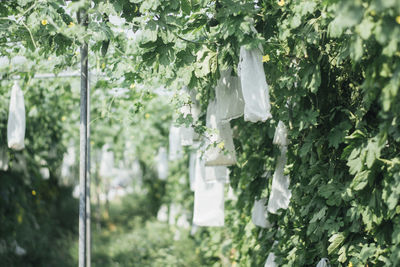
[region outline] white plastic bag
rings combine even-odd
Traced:
[[[207,135],[205,157],[205,162],[206,166],[228,166],[236,164],[236,157],[232,134],[232,130],[229,123],[220,122],[217,116],[216,111],[216,100],[210,102],[207,111],[206,126],[211,129],[211,133]]]
[[[267,199],[263,198],[254,201],[254,204],[252,212],[252,222],[257,226],[264,228],[269,228],[272,226],[266,217],[267,215],[267,210],[266,203]]]
[[[330,260],[326,258],[322,258],[318,263],[316,267],[329,267],[331,266],[329,261]]]
[[[12,88],[9,109],[8,122],[7,131],[8,143],[8,147],[15,150],[20,150],[24,149],[24,143],[26,123],[25,112],[24,98],[23,93],[19,86],[17,82],[15,82]]]
[[[218,182],[229,183],[229,169],[225,166],[205,166],[205,182],[208,183],[213,183]]]
[[[247,50],[243,45],[240,49],[240,60],[238,68],[238,73],[240,78],[242,91],[245,104],[244,113],[244,120],[253,122],[264,121],[272,117],[270,111],[270,103],[268,87],[265,76],[262,60],[261,50],[257,49]]]
[[[158,211],[157,216],[157,220],[161,222],[167,222],[168,220],[168,209],[167,205],[163,204]]]
[[[181,158],[182,158],[183,153],[181,143],[180,137],[181,139],[181,132],[180,134],[181,128],[179,127],[177,127],[173,125],[171,125],[169,135],[169,160],[177,160]]]
[[[110,146],[107,144],[106,144],[102,147],[102,151],[101,158],[99,172],[100,177],[105,178],[112,178],[112,177],[114,173],[113,171],[114,167],[114,153],[110,150]]]
[[[195,131],[191,124],[187,128],[184,124],[180,129],[181,141],[181,145],[184,146],[189,146],[193,145],[194,141],[195,141],[199,140],[200,136]],[[193,124],[195,124],[198,119],[198,118],[200,111],[197,105],[192,103],[193,104],[186,104],[180,108],[180,112],[182,113],[184,118],[185,118],[190,115],[192,115],[191,116],[193,120]]]
[[[221,121],[226,122],[239,117],[243,115],[244,111],[244,102],[239,78],[231,76],[231,68],[220,72],[220,78],[215,89],[216,94],[217,108],[217,115]]]
[[[279,121],[276,129],[275,132],[273,140],[273,144],[281,146],[287,146],[288,144],[287,133],[287,129],[285,125],[282,121]]]
[[[268,257],[265,263],[264,267],[275,267],[279,266],[275,263],[275,258],[276,258],[274,253],[272,252],[270,253],[269,253]]]
[[[191,192],[195,190],[195,182],[196,162],[196,158],[197,154],[196,151],[192,151],[190,154],[189,163],[189,178]]]
[[[166,180],[168,176],[168,164],[167,151],[165,147],[160,147],[158,153],[157,158],[156,156],[157,166],[158,178],[161,180]]]
[[[287,160],[286,156],[286,152],[287,148],[285,147],[281,147],[281,154],[278,159],[277,165],[273,177],[272,186],[268,204],[268,212],[276,214],[279,209],[287,209],[290,201],[291,196],[291,192],[289,189],[290,182],[290,178],[284,175],[284,169]]]
[[[201,158],[201,152],[199,152],[196,161],[196,176],[195,181],[194,204],[193,224],[200,226],[224,226],[224,182],[206,183],[204,178],[205,173],[204,169],[205,167],[204,162]]]
[[[8,165],[9,159],[7,151],[5,148],[0,148],[0,170],[3,171],[7,171],[8,169]]]

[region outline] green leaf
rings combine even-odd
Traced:
[[[343,233],[337,233],[330,237],[329,240],[330,244],[328,248],[328,255],[332,254],[332,252],[333,252],[342,244],[345,239],[345,237]]]
[[[371,171],[365,170],[356,174],[356,175],[351,184],[352,188],[357,191],[362,190],[368,183],[368,176],[370,172]]]

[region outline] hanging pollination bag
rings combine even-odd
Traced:
[[[198,151],[196,159],[196,175],[195,182],[194,203],[193,224],[200,226],[224,226],[224,182],[206,183],[205,178],[205,167],[204,162],[201,157],[201,153],[202,152]]]
[[[14,150],[20,150],[24,149],[24,143],[26,123],[25,112],[24,98],[23,93],[19,86],[17,82],[15,82],[12,88],[9,109],[7,131],[8,147]]]
[[[208,166],[228,166],[236,164],[236,158],[235,151],[232,134],[232,130],[230,126],[229,122],[220,122],[218,117],[216,113],[216,101],[214,100],[209,103],[207,110],[206,126],[210,129],[210,133],[206,136],[205,165]]]
[[[268,212],[276,214],[279,209],[287,209],[290,201],[291,196],[291,192],[289,189],[290,181],[289,177],[284,175],[284,168],[286,164],[287,159],[286,152],[287,149],[284,145],[281,149],[281,155],[279,156],[275,171],[273,177],[271,191],[268,203]]]
[[[270,103],[268,87],[265,76],[262,59],[261,49],[253,49],[249,50],[242,46],[240,49],[240,58],[238,68],[238,73],[240,78],[243,97],[245,105],[244,110],[244,120],[253,122],[264,121],[272,117],[270,111]]]
[[[218,80],[216,88],[215,87],[217,106],[217,115],[222,122],[228,122],[233,119],[237,118],[243,115],[244,109],[244,103],[240,81],[238,77],[231,76],[231,68],[220,72],[220,79]]]
[[[165,147],[160,147],[158,151],[158,154],[156,158],[157,170],[158,174],[158,178],[161,180],[166,180],[168,176],[168,160],[167,151]]]
[[[171,125],[169,135],[169,160],[174,161],[172,160],[177,160],[181,158],[183,154],[181,142],[181,127],[177,127],[173,125]]]
[[[266,217],[267,215],[267,208],[266,204],[267,199],[263,198],[254,201],[254,204],[252,212],[252,222],[257,226],[264,228],[269,228],[272,226],[269,222]]]
[[[8,169],[8,165],[9,159],[7,151],[5,148],[0,148],[0,170],[3,171],[7,171]]]

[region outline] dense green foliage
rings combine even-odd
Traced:
[[[0,27],[9,30],[1,32],[1,55],[13,56],[25,52],[33,61],[57,55],[61,59],[56,71],[72,65],[78,58],[75,51],[82,40],[90,40],[92,66],[110,78],[109,82],[127,87],[131,84],[154,84],[176,89],[186,86],[195,91],[204,113],[209,100],[214,97],[214,89],[221,67],[230,66],[236,71],[240,46],[255,47],[261,44],[266,56],[265,71],[270,91],[273,118],[265,123],[249,123],[240,118],[232,122],[238,162],[231,170],[231,183],[238,197],[237,201],[228,201],[226,209],[226,228],[203,230],[194,236],[201,241],[200,249],[207,252],[208,265],[223,265],[226,259],[241,266],[262,266],[275,239],[280,242],[273,248],[280,266],[314,266],[321,257],[328,257],[334,266],[352,264],[356,266],[397,266],[400,261],[400,219],[399,215],[400,177],[399,143],[400,139],[399,118],[400,56],[398,47],[400,40],[400,2],[396,0],[323,0],[296,0],[237,1],[175,0],[171,1],[133,0],[94,1],[89,11],[91,21],[86,33],[77,20],[63,11],[64,1],[37,1],[21,0],[1,2],[0,7]],[[275,226],[268,230],[260,230],[250,224],[250,213],[254,198],[268,196],[271,180],[263,177],[264,172],[273,172],[279,149],[271,144],[274,130],[280,119],[288,126],[290,142],[286,170],[291,178],[292,199],[289,208],[278,216],[269,215]],[[177,188],[178,173],[167,184],[163,200],[169,202],[174,199],[187,205],[188,188]],[[165,122],[171,118],[156,117],[152,122],[156,142],[151,142],[153,148],[167,141],[157,135],[165,135]],[[133,111],[144,110],[143,97],[151,93],[142,90],[130,98]],[[84,0],[69,3],[69,8],[73,13],[85,5]],[[9,69],[18,73],[36,73],[35,65],[30,69]],[[156,152],[143,153],[142,163],[147,163]],[[111,18],[118,15],[125,20],[120,25]],[[124,34],[128,29],[136,33],[129,38]],[[13,44],[20,41],[29,51]],[[16,16],[11,19],[4,18],[11,14]],[[183,101],[176,95],[178,105]],[[253,25],[258,33],[250,30]]]

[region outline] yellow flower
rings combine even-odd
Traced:
[[[285,1],[283,0],[279,0],[278,3],[278,5],[282,7],[283,6],[285,5]]]
[[[400,24],[400,15],[396,17],[396,21],[399,25]]]
[[[103,70],[106,66],[104,62],[103,62],[101,66],[101,67]]]
[[[353,266],[352,262],[349,262],[348,267],[353,267]]]
[[[61,118],[62,121],[65,121],[66,119],[65,115],[64,117],[63,115]]]
[[[75,56],[79,55],[79,51],[75,51],[74,54]]]
[[[268,54],[262,57],[262,62],[266,62],[270,61],[270,57]]]
[[[150,116],[150,114],[146,113],[145,116],[145,117],[147,120]]]
[[[222,142],[218,144],[218,148],[222,150],[223,150],[225,146],[224,143],[225,142]]]
[[[41,20],[41,24],[44,26],[48,24],[48,22],[45,18],[44,20]]]
[[[36,196],[36,191],[34,190],[32,190],[32,195],[35,196]]]
[[[76,25],[74,24],[76,23],[70,22],[68,26],[70,28],[74,26]]]
[[[130,89],[134,89],[136,85],[133,83],[130,85]]]
[[[51,59],[52,61],[52,57],[48,57],[49,62]]]

